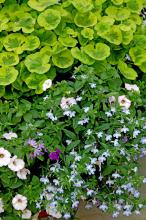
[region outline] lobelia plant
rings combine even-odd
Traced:
[[[50,215],[55,218],[66,219],[73,218],[77,210],[80,200],[86,200],[88,208],[92,204],[98,206],[101,210],[111,212],[114,218],[121,214],[128,216],[134,212],[138,215],[145,204],[146,200],[141,197],[138,189],[142,182],[146,182],[145,178],[139,175],[138,170],[139,166],[137,159],[145,155],[146,139],[146,121],[144,109],[145,109],[145,100],[142,95],[146,85],[138,80],[136,84],[131,84],[131,80],[120,79],[119,71],[109,65],[105,67],[103,64],[97,72],[96,66],[95,68],[82,65],[76,68],[73,75],[69,81],[63,81],[52,86],[49,91],[43,96],[35,96],[31,102],[21,99],[21,102],[15,101],[15,103],[5,101],[1,103],[0,132],[1,135],[0,144],[4,149],[9,152],[8,157],[15,155],[24,160],[27,168],[30,172],[30,178],[21,183],[21,187],[17,187],[14,193],[11,191],[10,185],[5,186],[2,178],[3,188],[4,192],[10,191],[12,195],[6,198],[1,191],[2,207],[2,218],[6,219],[9,217],[10,209],[14,219],[21,219],[22,213],[25,209],[31,210],[32,213],[42,210],[38,216]],[[23,210],[18,211],[12,200],[19,197],[23,200],[23,206],[19,205]]]
[[[105,61],[105,65],[109,64],[117,66],[124,77],[132,80],[136,79],[140,70],[145,72],[145,49],[140,46],[137,42],[143,42],[145,35],[145,27],[140,16],[140,13],[145,4],[143,0],[79,0],[68,0],[64,1],[54,0],[49,1],[45,0],[40,1],[36,0],[7,0],[5,1],[1,0],[0,5],[1,9],[0,14],[1,21],[0,26],[0,65],[2,69],[0,84],[0,96],[8,99],[17,97],[27,91],[32,90],[38,94],[43,93],[43,85],[45,81],[49,79],[53,80],[57,74],[63,70],[66,72],[71,70],[73,66],[81,63],[92,66],[94,64],[102,65],[102,61]],[[10,80],[5,84],[7,77],[6,68],[10,69],[9,74]],[[132,68],[134,62],[140,69],[138,72]],[[132,62],[126,59],[130,55]]]

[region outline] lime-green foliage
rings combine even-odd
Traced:
[[[139,14],[144,5],[144,0],[67,0],[63,1],[55,0],[0,0],[0,69],[1,67],[0,85],[3,91],[2,94],[6,97],[7,89],[6,85],[9,85],[9,91],[19,90],[23,92],[33,89],[37,93],[43,93],[42,87],[44,80],[55,78],[55,69],[70,69],[77,62],[90,65],[104,61],[117,66],[124,77],[134,80],[138,74],[131,68],[130,63],[126,63],[125,55],[129,54],[133,63],[139,67],[144,72],[146,72],[146,65],[145,56],[146,42],[145,38],[146,32],[145,27],[142,23],[142,19]],[[6,80],[9,73],[9,80]]]

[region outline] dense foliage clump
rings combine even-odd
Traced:
[[[1,20],[0,29],[0,94],[6,98],[12,98],[30,90],[34,90],[38,94],[43,93],[43,83],[48,79],[52,79],[62,71],[66,72],[79,63],[91,65],[104,60],[104,66],[108,63],[115,65],[126,78],[134,80],[140,71],[146,72],[145,61],[145,24],[140,16],[140,12],[144,6],[144,0],[84,0],[68,0],[64,1],[52,0],[51,1],[45,0],[42,1],[30,0],[17,1],[13,0],[0,1],[1,10],[0,15]],[[133,64],[140,68],[136,71],[131,68]],[[129,57],[128,62],[126,57]]]

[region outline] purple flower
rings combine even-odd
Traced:
[[[31,146],[36,148],[37,146],[37,144],[35,140],[33,139],[28,139],[27,144]]]
[[[44,155],[44,151],[43,153],[40,149],[35,149],[34,153],[34,157],[39,156],[40,156]]]
[[[56,151],[54,152],[52,152],[49,154],[49,158],[52,160],[59,160],[59,154],[61,154],[61,150],[57,148],[56,147]]]
[[[49,158],[52,160],[59,160],[59,154],[56,152],[52,152],[49,154]]]
[[[124,136],[122,140],[125,144],[126,143],[128,142],[128,137],[126,136]]]
[[[37,148],[37,149],[41,150],[45,148],[43,147],[45,147],[43,143],[42,143],[38,145]]]
[[[62,153],[60,149],[56,148],[56,153],[58,153],[58,155]]]

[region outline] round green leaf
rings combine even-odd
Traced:
[[[90,44],[84,47],[84,52],[92,58],[96,60],[103,60],[107,58],[110,54],[110,47],[103,43],[97,43],[94,48],[94,45]]]
[[[94,30],[90,28],[84,28],[81,32],[81,34],[83,37],[88,39],[91,40],[94,38]]]
[[[141,11],[142,10],[144,1],[142,0],[130,0],[127,2],[127,6],[131,12],[139,14]]]
[[[40,41],[38,37],[31,35],[27,37],[26,36],[26,41],[24,45],[24,49],[30,51],[32,51],[36,49],[40,46]]]
[[[122,43],[125,45],[129,45],[130,43],[133,39],[133,32],[126,31],[122,31]]]
[[[120,28],[116,25],[114,25],[114,27],[113,25],[107,33],[105,33],[105,39],[111,43],[116,44],[114,45],[118,45],[121,44],[122,40],[122,34]]]
[[[77,13],[74,20],[75,24],[80,27],[87,27],[94,26],[97,22],[97,18],[96,14],[95,14],[92,12],[89,12],[85,13]]]
[[[54,65],[55,65],[60,68],[67,68],[71,66],[73,64],[74,60],[74,59],[70,51],[70,50],[67,49],[59,53],[52,56],[52,58]]]
[[[25,80],[25,82],[30,89],[37,89],[39,85],[39,84],[42,80],[44,82],[46,79],[47,81],[47,76],[44,74],[40,75],[33,73],[31,73]]]
[[[46,45],[53,46],[56,44],[57,40],[56,34],[52,31],[48,31],[44,29],[39,29],[36,34],[39,38],[42,46],[48,46]]]
[[[18,75],[18,71],[13,67],[9,67],[3,66],[4,67],[0,67],[0,85],[5,86],[10,84],[15,81]]]
[[[117,11],[115,18],[116,20],[121,21],[128,19],[130,16],[130,10],[129,10],[126,8],[119,8]]]
[[[14,33],[7,35],[4,39],[3,44],[6,50],[9,51],[13,51],[17,53],[17,54],[21,54],[24,50],[23,47],[24,41],[25,43],[25,39],[24,35],[23,35],[19,33]]]
[[[29,0],[28,3],[29,6],[34,9],[38,11],[42,11],[47,8],[47,7],[55,4],[58,3],[58,0]]]
[[[124,76],[126,78],[131,80],[135,80],[137,77],[138,76],[136,71],[132,68],[128,67],[128,65],[122,61],[119,61],[118,66],[118,67],[120,71]]]
[[[23,11],[19,11],[15,13],[14,12],[13,21],[13,32],[16,32],[22,29],[23,32],[26,33],[30,33],[34,31],[35,19],[31,16],[32,15],[26,12],[24,13]]]
[[[101,16],[101,21],[99,22],[95,25],[95,29],[98,35],[104,38],[105,32],[106,34],[109,30],[110,31],[111,26],[114,24],[115,20],[112,18],[108,16],[103,16],[102,18]]]
[[[39,25],[42,27],[43,27],[47,30],[51,30],[55,29],[58,25],[60,23],[61,19],[60,13],[56,10],[52,9],[47,9],[47,10],[43,12],[39,15],[37,20]]]
[[[146,36],[141,34],[137,34],[136,36],[135,34],[133,41],[134,39],[135,46],[138,46],[144,49],[146,49]]]
[[[107,7],[105,11],[108,16],[114,18],[115,20],[116,16],[117,13],[118,9],[118,8],[114,6],[110,6],[108,7]]]
[[[78,42],[77,40],[72,37],[69,36],[65,37],[61,37],[60,35],[59,40],[63,46],[68,47],[75,47]]]
[[[78,60],[82,63],[87,65],[91,65],[96,61],[93,59],[85,53],[83,52],[85,51],[81,50],[77,47],[73,48],[72,47],[71,52],[73,57]]]
[[[0,66],[13,66],[19,63],[19,59],[18,55],[12,52],[4,52],[0,53]]]
[[[53,55],[61,53],[61,52],[66,50],[67,48],[61,44],[60,45],[59,40],[54,47],[53,46],[52,53]]]
[[[146,52],[143,48],[136,46],[138,47],[134,47],[130,48],[129,53],[133,61],[136,65],[141,65],[144,61],[145,63],[146,57]]]
[[[74,6],[79,12],[84,13],[89,11],[92,10],[93,6],[92,0],[80,0],[82,1],[78,0],[73,0],[71,1]]]
[[[50,69],[51,65],[52,64],[48,64],[50,57],[51,56],[48,56],[45,54],[44,53],[42,57],[42,53],[38,52],[27,56],[24,62],[28,70],[33,73],[43,74],[47,72]]]

